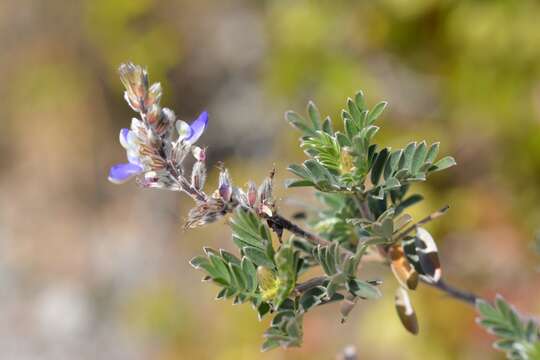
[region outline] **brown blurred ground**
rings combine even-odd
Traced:
[[[165,85],[164,105],[173,108],[182,119],[191,120],[200,110],[209,109],[212,123],[201,141],[209,146],[211,162],[224,159],[238,184],[261,179],[275,163],[281,181],[287,177],[285,166],[304,157],[296,145],[297,134],[284,124],[282,113],[290,107],[300,111],[309,98],[315,100],[323,112],[336,117],[346,97],[362,87],[372,104],[383,98],[391,102],[379,140],[397,147],[411,139],[442,140],[442,152],[454,154],[460,165],[419,188],[429,199],[413,210],[418,217],[449,202],[451,212],[429,228],[438,235],[447,280],[490,297],[498,291],[525,312],[540,314],[538,265],[540,258],[529,248],[540,223],[540,33],[538,26],[540,5],[536,2],[416,0],[349,1],[191,1],[115,0],[73,1],[5,0],[0,3],[0,66],[2,70],[0,151],[0,359],[329,359],[349,344],[356,344],[361,359],[499,359],[489,346],[491,339],[474,324],[472,310],[424,287],[414,297],[422,334],[413,338],[401,329],[391,302],[392,278],[384,288],[387,295],[383,301],[362,304],[344,326],[338,323],[337,308],[318,309],[306,318],[304,348],[258,353],[264,326],[250,309],[214,301],[215,287],[200,283],[201,274],[188,266],[188,259],[201,252],[201,246],[229,247],[229,229],[222,223],[184,233],[180,222],[190,205],[187,199],[175,194],[138,189],[134,184],[119,187],[106,182],[108,167],[125,157],[116,136],[133,115],[122,99],[122,90],[115,71],[120,62],[130,60],[147,65],[152,79]],[[281,198],[310,200],[308,192],[279,190]]]

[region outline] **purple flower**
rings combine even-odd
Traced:
[[[127,181],[133,177],[143,172],[143,168],[138,165],[130,163],[121,163],[123,164],[118,164],[111,167],[109,174],[108,180],[116,184],[121,184]]]
[[[146,124],[137,119],[132,120],[131,130],[126,128],[121,129],[119,136],[120,143],[126,150],[128,163],[118,164],[110,168],[108,180],[117,184],[123,183],[135,176],[151,170],[163,169],[165,161],[153,142]],[[204,110],[193,123],[188,124],[180,120],[176,121],[176,126],[179,136],[177,144],[179,145],[180,155],[184,154],[191,149],[193,144],[200,138],[207,126],[208,122],[208,113]],[[204,161],[205,154],[203,150],[196,147],[194,154],[198,161]],[[175,156],[173,162],[178,163],[182,162],[183,156]],[[174,118],[174,114],[168,117]],[[172,141],[164,138],[164,141]],[[172,123],[172,120],[167,123]]]
[[[207,126],[208,122],[208,113],[204,110],[193,123],[189,124],[179,120],[176,125],[179,135],[180,139],[188,143],[193,144],[201,137],[205,130]]]
[[[121,145],[126,149],[127,157],[129,162],[115,165],[111,167],[109,174],[108,180],[116,184],[121,184],[127,181],[133,177],[143,172],[143,168],[140,162],[136,135],[127,128],[123,128],[120,132],[119,137]]]

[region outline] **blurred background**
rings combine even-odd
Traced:
[[[489,347],[492,340],[474,322],[474,310],[424,286],[412,295],[422,331],[415,338],[403,330],[393,308],[394,279],[385,276],[384,301],[361,303],[346,323],[341,326],[336,305],[313,310],[305,319],[305,340],[303,348],[259,353],[266,321],[259,323],[251,308],[213,300],[217,287],[200,281],[202,273],[191,268],[187,260],[202,252],[202,245],[230,248],[230,233],[223,221],[201,229],[182,231],[183,218],[192,204],[180,194],[138,189],[134,183],[117,187],[106,180],[110,165],[126,160],[118,141],[119,129],[128,125],[133,114],[124,101],[116,67],[127,59],[148,66],[151,81],[161,81],[165,94],[162,104],[171,108],[184,120],[191,121],[203,109],[210,110],[210,126],[200,142],[209,146],[212,184],[216,180],[215,161],[224,160],[238,186],[250,179],[259,182],[274,165],[278,168],[278,193],[282,211],[289,214],[298,209],[291,200],[312,201],[311,192],[283,190],[287,164],[305,158],[297,145],[298,133],[286,125],[282,114],[290,108],[302,113],[308,99],[316,101],[322,113],[337,118],[347,96],[362,88],[371,106],[383,98],[391,104],[382,119],[378,142],[401,147],[412,139],[442,142],[441,153],[455,155],[459,166],[433,176],[427,184],[415,187],[428,199],[411,210],[417,219],[446,204],[452,205],[448,215],[427,227],[437,236],[447,281],[491,298],[498,291],[525,313],[540,314],[540,258],[531,247],[540,224],[540,4],[535,0],[507,1],[391,0],[369,1],[299,1],[49,0],[5,0],[0,2],[0,66],[2,70],[0,151],[0,359],[332,359],[347,345],[355,345],[361,359],[503,359]]]

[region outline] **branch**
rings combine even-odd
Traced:
[[[422,281],[426,284],[442,291],[454,299],[459,300],[468,304],[475,306],[477,300],[482,299],[473,293],[461,290],[454,287],[448,284],[441,279],[438,283],[431,283],[426,281]]]
[[[323,285],[324,283],[327,279],[327,277],[323,276],[318,276],[320,277],[315,277],[306,281],[307,282],[300,283],[295,287],[294,291],[298,293],[302,293],[315,287]]]
[[[289,231],[295,235],[303,238],[315,245],[330,245],[329,241],[307,231],[301,228],[287,219],[277,214],[267,219],[280,227]],[[422,282],[443,292],[451,298],[464,302],[475,307],[476,300],[481,298],[474,294],[463,290],[458,289],[448,284],[441,279],[438,283],[430,283],[426,281]],[[303,283],[298,284],[294,291],[303,292],[315,286],[321,285],[324,280],[324,277],[316,277]],[[412,229],[409,228],[405,230],[400,235],[408,233],[418,225],[420,225],[432,220],[442,215],[448,208],[448,205],[438,211],[421,220],[417,223],[411,226]],[[342,248],[343,251],[350,252],[350,251]]]
[[[396,236],[395,241],[397,241],[403,238],[408,234],[414,230],[419,226],[427,223],[438,218],[443,215],[449,209],[449,205],[445,205],[445,206],[433,213],[429,215],[417,222],[413,224]]]
[[[278,227],[287,230],[297,236],[303,238],[307,240],[311,243],[315,245],[324,245],[322,246],[330,245],[329,241],[317,235],[311,233],[301,228],[287,219],[278,214],[275,214],[271,217],[266,218]]]

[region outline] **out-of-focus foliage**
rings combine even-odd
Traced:
[[[377,135],[386,146],[404,146],[410,137],[442,142],[446,153],[454,154],[460,166],[412,189],[426,194],[426,201],[411,209],[416,217],[449,202],[453,209],[431,229],[439,237],[444,269],[452,269],[451,279],[481,293],[493,288],[524,313],[540,313],[537,257],[526,251],[540,223],[540,74],[540,36],[537,30],[540,6],[536,0],[508,1],[388,0],[366,1],[174,1],[170,0],[120,1],[9,0],[0,2],[0,64],[4,70],[0,98],[3,111],[1,138],[0,275],[2,279],[2,349],[5,357],[57,359],[61,356],[118,359],[174,358],[273,359],[331,358],[347,344],[356,344],[359,356],[371,359],[501,359],[489,346],[494,339],[473,323],[474,314],[426,289],[413,296],[422,332],[413,339],[404,332],[391,309],[391,296],[356,309],[342,326],[326,311],[315,311],[304,320],[304,348],[260,354],[258,345],[267,323],[258,323],[249,308],[211,301],[215,289],[199,284],[200,274],[189,267],[186,261],[199,252],[203,237],[215,248],[226,246],[220,226],[179,234],[179,214],[187,212],[184,204],[168,194],[142,193],[129,186],[120,190],[103,180],[111,161],[124,158],[121,148],[110,141],[131,115],[121,98],[116,69],[120,62],[130,60],[146,64],[165,87],[165,101],[184,119],[191,119],[205,103],[210,105],[213,127],[205,137],[242,184],[249,178],[262,178],[275,161],[277,169],[303,159],[297,148],[297,134],[281,120],[284,109],[301,109],[308,99],[316,99],[322,114],[341,108],[343,100],[360,87],[367,92],[369,105],[384,97],[391,105],[385,112],[385,131]],[[331,326],[346,338],[338,340],[321,329]],[[428,311],[444,300],[446,311]],[[300,189],[295,198],[312,204]],[[210,173],[208,183],[216,183],[216,172]],[[283,170],[277,179],[288,177]],[[234,328],[224,326],[234,320]]]
[[[476,320],[488,331],[501,339],[493,343],[494,348],[505,352],[508,358],[512,360],[531,360],[540,359],[540,332],[538,326],[533,319],[522,319],[518,313],[501,297],[497,296],[494,306],[483,300],[478,300],[476,305],[481,316]]]

